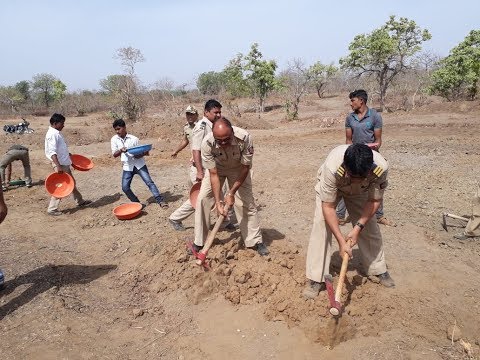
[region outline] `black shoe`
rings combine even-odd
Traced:
[[[258,243],[257,243],[254,248],[258,253],[261,256],[265,256],[269,255],[269,251],[266,245],[262,242]]]
[[[235,231],[239,228],[239,224],[236,224],[230,223],[226,225],[224,229],[231,231]]]
[[[192,255],[194,255],[193,254],[192,250],[197,253],[201,251],[203,247],[204,246],[199,246],[194,243],[191,243],[190,246],[191,247],[187,246],[187,254]]]
[[[177,221],[169,219],[169,222],[176,231],[184,231],[186,230],[182,222],[181,221]]]
[[[63,214],[61,211],[57,210],[52,210],[54,211],[50,211],[46,212],[49,214],[47,215],[54,216],[59,216]]]
[[[0,291],[4,289],[5,289],[4,276],[3,272],[0,268]]]
[[[385,272],[385,273],[378,275],[377,274],[378,281],[379,279],[380,284],[388,288],[392,288],[395,287],[395,283],[388,272]]]
[[[313,299],[317,297],[321,291],[325,290],[326,286],[324,282],[317,282],[312,280],[308,280],[308,282],[304,290],[303,291],[303,296],[307,299]]]

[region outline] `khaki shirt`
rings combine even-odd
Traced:
[[[233,126],[234,135],[231,144],[228,146],[223,148],[218,145],[215,140],[212,133],[208,134],[202,144],[201,153],[203,166],[207,169],[217,168],[220,174],[221,172],[241,168],[242,165],[252,166],[253,155],[254,151],[252,139],[250,135],[246,130]]]
[[[327,158],[318,171],[317,176],[317,183],[315,188],[322,201],[327,202],[335,202],[338,195],[355,195],[368,192],[368,200],[382,200],[384,192],[388,184],[387,176],[388,170],[388,162],[377,152],[373,150],[373,157],[374,163],[371,174],[367,176],[367,178],[361,182],[352,184],[351,179],[348,175],[343,165],[344,154],[349,145],[342,145],[333,149],[330,153]]]
[[[195,126],[195,124],[192,126],[191,127],[189,123],[186,123],[184,126],[183,131],[183,135],[188,142],[189,142],[190,146],[192,146],[192,142],[193,130]]]
[[[203,117],[199,122],[198,120],[193,129],[192,134],[191,149],[200,151],[201,150],[202,142],[206,136],[212,132],[212,126],[213,126],[212,122],[205,117]]]

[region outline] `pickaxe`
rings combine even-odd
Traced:
[[[345,253],[343,256],[341,268],[338,282],[337,287],[334,294],[333,287],[333,280],[330,274],[325,275],[324,278],[329,299],[330,303],[330,308],[329,312],[334,316],[339,316],[342,311],[342,306],[340,301],[343,285],[345,281],[345,277],[346,275],[349,257],[348,253]],[[350,246],[352,242],[348,241],[348,245]]]
[[[442,226],[444,229],[444,230],[448,232],[448,230],[446,220],[447,217],[451,217],[450,218],[462,220],[467,222],[470,220],[467,218],[463,217],[452,214],[447,213],[443,213],[442,216]]]

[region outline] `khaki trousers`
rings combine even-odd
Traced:
[[[480,181],[477,186],[477,190],[472,201],[472,214],[469,221],[466,226],[465,231],[465,235],[470,236],[480,236]]]
[[[182,221],[189,217],[189,216],[195,212],[195,208],[191,205],[189,197],[181,206],[170,215],[169,219],[173,221]],[[193,185],[196,181],[196,176],[197,170],[195,166],[191,166],[189,170],[188,187],[189,191]]]
[[[76,186],[76,182],[69,165],[61,165],[62,171],[71,175],[74,180],[74,184],[75,184],[73,191],[73,193],[74,199],[77,205],[81,204],[83,202],[83,198],[81,194],[78,190]],[[58,210],[58,207],[60,203],[61,199],[56,197],[52,196],[48,207],[48,212],[52,212]],[[54,171],[56,171],[56,167],[57,166],[53,165]]]
[[[16,160],[20,160],[24,168],[24,180],[26,185],[30,185],[32,183],[31,176],[31,170],[30,163],[29,154],[28,150],[10,149],[12,150],[7,151],[5,155],[0,159],[0,175],[2,184],[7,185],[5,177],[5,170],[7,166]]]
[[[258,214],[254,199],[252,188],[251,174],[249,172],[248,176],[238,190],[235,195],[234,211],[239,225],[242,237],[246,247],[253,247],[258,243],[262,242],[262,237],[258,219]],[[206,176],[203,180],[199,195],[197,201],[195,215],[195,239],[194,243],[199,246],[203,246],[210,228],[210,212],[214,202],[213,193],[210,178]],[[225,179],[231,188],[238,177],[240,170],[232,170],[223,174],[219,174],[220,186],[224,186]]]
[[[306,275],[308,279],[318,282],[324,282],[324,276],[329,273],[330,262],[331,258],[332,234],[331,230],[326,224],[322,209],[322,202],[318,193],[316,195],[316,206],[313,224],[308,247],[306,265]],[[386,272],[386,265],[384,255],[382,238],[375,215],[367,223],[361,232],[359,238],[358,245],[360,252],[360,258],[364,272],[368,275],[378,275]],[[364,206],[368,198],[368,193],[357,195],[342,195],[353,224],[357,222],[361,215]]]

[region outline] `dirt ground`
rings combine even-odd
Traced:
[[[436,100],[411,112],[384,113],[383,155],[390,161],[389,185],[385,199],[385,215],[398,223],[397,227],[381,227],[388,266],[397,288],[386,289],[357,275],[356,249],[347,274],[348,281],[343,297],[346,312],[337,322],[329,316],[327,294],[306,302],[301,295],[305,282],[305,255],[314,209],[314,186],[316,171],[332,147],[344,142],[343,121],[350,107],[342,96],[319,100],[310,96],[301,109],[301,121],[284,122],[282,109],[271,110],[260,118],[248,113],[237,119],[224,112],[235,124],[250,129],[255,141],[254,188],[264,238],[272,254],[266,259],[243,247],[239,232],[221,232],[210,253],[211,271],[203,272],[185,252],[185,242],[193,236],[193,217],[186,220],[186,232],[175,232],[166,219],[186,198],[189,153],[185,150],[174,160],[169,155],[179,142],[183,119],[162,117],[162,109],[152,109],[144,120],[129,126],[129,131],[155,147],[146,162],[156,183],[171,205],[167,211],[158,207],[140,178],[135,179],[132,187],[142,201],[151,201],[140,217],[126,222],[115,219],[111,209],[127,200],[121,191],[121,163],[110,156],[111,120],[101,114],[67,119],[64,133],[71,151],[91,157],[96,165],[90,172],[74,172],[80,192],[94,204],[78,210],[71,196],[60,203],[65,215],[56,218],[45,214],[49,199],[42,182],[51,170],[42,150],[49,118],[28,119],[36,133],[25,135],[1,135],[0,153],[16,142],[30,147],[34,188],[13,188],[4,193],[10,212],[0,228],[0,266],[6,274],[7,288],[0,293],[1,359],[436,359],[479,359],[480,349],[480,240],[458,241],[451,236],[461,230],[462,222],[451,220],[448,234],[441,227],[441,213],[468,214],[476,181],[480,180],[479,102],[447,103]],[[337,252],[333,255],[332,272],[336,283],[340,260]],[[448,328],[456,324],[459,341],[450,341]],[[22,175],[21,164],[14,163],[14,176]],[[15,121],[2,120],[0,126]],[[342,227],[346,233],[351,225]]]

